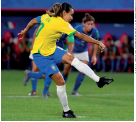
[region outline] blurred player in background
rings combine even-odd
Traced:
[[[10,67],[10,46],[7,45],[4,39],[1,39],[1,69],[5,69],[3,68],[9,69]]]
[[[74,11],[72,7],[72,6],[67,3],[63,3],[61,4],[57,3],[52,6],[54,7],[47,11],[47,14],[45,14],[36,18],[32,19],[28,24],[25,29],[21,31],[22,32],[17,35],[22,35],[23,39],[29,29],[35,25],[41,22],[41,26],[36,35],[36,39],[35,39],[32,51],[34,60],[39,69],[46,77],[50,77],[56,82],[57,88],[57,94],[63,108],[63,112],[62,116],[68,118],[76,118],[76,117],[73,112],[74,111],[71,111],[68,105],[67,95],[66,93],[65,82],[56,64],[62,63],[66,63],[70,64],[75,67],[75,68],[81,72],[82,72],[94,80],[97,84],[99,88],[102,88],[105,84],[109,84],[114,81],[112,80],[114,79],[106,79],[103,77],[101,78],[94,73],[89,67],[89,66],[80,61],[76,58],[71,55],[66,51],[59,47],[56,47],[56,40],[60,38],[64,32],[68,35],[73,35],[79,38],[84,41],[96,44],[100,47],[103,52],[106,47],[106,46],[100,42],[90,37],[75,30],[69,23],[73,18]]]
[[[99,40],[99,33],[97,29],[97,28],[94,27],[95,20],[94,17],[93,17],[88,13],[86,13],[84,18],[82,20],[82,25],[79,25],[74,28],[79,32],[87,35],[97,40]],[[88,65],[89,63],[89,58],[87,49],[88,47],[88,42],[83,41],[83,40],[78,38],[78,37],[73,38],[75,39],[74,46],[74,51],[73,49],[74,57],[75,57],[84,63]],[[84,74],[80,72],[79,73],[76,79],[75,85],[72,92],[72,95],[79,95],[78,92],[78,90],[83,81],[85,77],[85,74]],[[68,75],[71,70],[71,65],[67,64],[65,64],[65,66],[64,70],[63,75],[65,82],[67,81]],[[91,62],[94,66],[97,62],[97,58],[96,58],[98,47],[98,45],[94,45],[94,49],[92,57]]]
[[[119,49],[119,53],[120,55],[117,61],[116,67],[116,71],[118,71],[121,64],[121,60],[125,61],[124,62],[122,69],[122,72],[126,72],[128,69],[129,61],[132,57],[131,56],[131,52],[133,52],[133,50],[130,42],[127,34],[122,34],[120,38],[121,45]]]
[[[107,40],[107,48],[106,48],[103,56],[102,57],[102,69],[103,67],[102,71],[106,71],[106,65],[107,67],[106,62],[106,60],[110,60],[111,64],[111,67],[110,72],[113,72],[114,71],[114,67],[116,55],[117,49],[114,45],[113,42],[114,44],[113,39],[112,41],[109,37]]]
[[[125,60],[124,61],[124,63],[122,71],[125,72],[126,72],[128,68],[128,64],[130,57],[130,52],[131,46],[129,40],[128,35],[123,35],[122,39],[123,39],[120,51],[121,59]]]

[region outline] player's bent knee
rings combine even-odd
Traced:
[[[74,58],[73,56],[67,53],[62,57],[62,63],[66,63],[71,64],[71,63]]]
[[[56,84],[59,86],[65,85],[65,83],[64,79],[60,76],[59,77],[57,80]]]
[[[64,81],[63,77],[60,72],[55,74],[54,74],[50,77],[55,81],[56,85],[60,86],[65,85],[65,81]]]

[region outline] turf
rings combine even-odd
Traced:
[[[109,85],[107,85],[101,89],[97,87],[96,83],[86,76],[84,81],[78,91],[83,96],[71,96],[72,89],[73,89],[76,77],[79,72],[71,72],[69,76],[68,80],[66,84],[66,90],[68,95],[68,99],[69,107],[73,110],[75,114],[78,118],[72,119],[62,118],[62,107],[57,96],[56,90],[56,86],[53,81],[50,88],[50,92],[53,96],[46,99],[41,98],[41,94],[43,89],[44,82],[42,79],[38,81],[37,93],[37,97],[29,97],[28,94],[31,90],[31,81],[29,81],[28,85],[24,87],[22,81],[24,77],[24,71],[9,70],[11,71],[2,70],[1,73],[1,120],[4,121],[134,121],[134,73],[96,73],[100,76],[114,77],[115,81]]]

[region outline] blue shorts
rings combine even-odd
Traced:
[[[61,63],[62,58],[64,55],[64,54],[68,53],[67,51],[57,46],[55,51],[54,54],[53,54],[49,56],[44,56],[38,53],[34,54],[33,55],[34,61],[37,66],[42,73],[45,74],[46,77],[51,76],[49,75],[55,74],[59,72],[59,70],[57,66],[58,65],[62,64]]]

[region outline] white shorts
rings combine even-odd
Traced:
[[[33,60],[33,54],[31,53],[30,52],[29,59]]]
[[[84,61],[88,61],[89,63],[89,59],[88,52],[85,52],[81,53],[74,53],[74,57],[75,57],[80,60]]]

